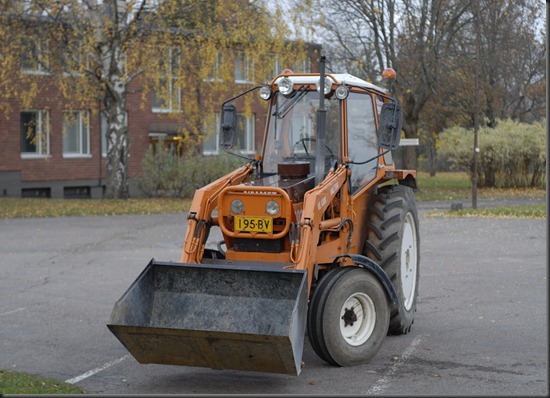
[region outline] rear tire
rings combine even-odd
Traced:
[[[379,350],[387,333],[390,316],[389,301],[384,289],[376,277],[369,272],[361,268],[349,266],[342,268],[322,285],[320,284],[314,293],[308,314],[308,327],[310,340],[314,349],[321,358],[331,364],[338,366],[352,366],[368,362]]]
[[[418,218],[414,195],[411,188],[400,185],[393,185],[380,188],[374,198],[369,210],[368,234],[363,254],[374,260],[383,268],[390,279],[398,297],[398,305],[391,305],[391,317],[388,333],[397,335],[408,333],[414,321],[418,291],[420,254],[419,249]]]

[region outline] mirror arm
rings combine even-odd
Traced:
[[[221,108],[223,113],[224,106],[230,102],[253,91],[262,87],[263,86],[255,86],[231,98],[230,98],[223,102]]]

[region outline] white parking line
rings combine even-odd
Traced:
[[[66,380],[65,382],[70,384],[74,384],[85,379],[94,375],[112,366],[121,362],[130,357],[129,353],[127,355],[109,362],[101,366],[91,370],[73,378]]]
[[[2,313],[0,313],[0,316],[4,316],[19,312],[26,310],[26,307],[22,307],[9,311]]]
[[[376,381],[366,393],[366,395],[371,395],[380,394],[390,383],[392,377],[411,355],[422,340],[426,335],[420,335],[415,338],[407,348],[397,359],[389,368],[380,379]]]

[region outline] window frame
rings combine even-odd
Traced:
[[[21,72],[25,74],[38,75],[47,75],[51,74],[49,58],[50,58],[49,48],[43,40],[33,41],[35,40],[26,40],[23,46],[23,52],[20,56],[21,68]],[[25,65],[25,60],[32,64],[34,65]]]
[[[208,139],[203,140],[202,145],[202,149],[203,155],[218,155],[220,151],[219,150],[219,131],[221,123],[221,116],[220,112],[215,112],[207,116],[209,117],[204,121],[204,130]],[[214,144],[215,149],[205,149],[205,144],[212,142],[212,139]]]
[[[252,56],[247,56],[246,52],[240,50],[234,52],[234,82],[237,84],[254,84],[254,60]],[[242,69],[238,67],[237,62],[240,59],[240,66],[242,66]],[[242,72],[239,77],[237,75],[237,71]]]
[[[87,110],[69,110],[63,111],[62,118],[63,154],[63,158],[74,158],[91,157],[90,142],[90,112]],[[66,132],[67,125],[66,124],[67,120],[66,115],[71,113],[77,115],[76,119],[79,138],[77,143],[79,148],[78,152],[68,152],[66,148],[66,140],[68,132]],[[85,143],[85,151],[83,150]]]
[[[156,99],[156,92],[155,87],[152,88],[151,97],[151,109],[153,113],[168,113],[181,112],[181,90],[178,85],[179,78],[176,70],[179,66],[181,61],[179,48],[175,47],[168,47],[169,68],[168,75],[164,74],[160,76],[161,83],[159,88],[164,87],[168,88],[168,98],[160,98]],[[159,102],[159,106],[155,106],[155,101]],[[178,58],[174,64],[175,59],[174,56]],[[162,104],[166,102],[169,104]]]
[[[302,61],[294,64],[292,69],[294,73],[311,73],[311,59],[308,57]]]
[[[255,119],[254,114],[249,115],[244,113],[237,113],[237,138],[240,138],[238,133],[240,129],[245,129],[242,133],[244,137],[246,142],[241,147],[237,147],[238,151],[242,154],[252,154],[256,153],[255,146]],[[239,125],[243,122],[242,126]]]
[[[20,113],[20,154],[22,159],[45,158],[50,157],[50,111],[43,109],[31,109],[29,110],[22,110]],[[27,141],[27,135],[26,131],[23,138],[23,127],[21,124],[21,117],[23,113],[32,113],[36,114],[35,120],[38,120],[37,125],[35,126],[33,139],[38,138],[40,142],[33,144],[35,147],[35,152],[23,151],[23,140]],[[45,131],[45,134],[37,134],[38,130]],[[43,141],[43,137],[45,137],[45,144]]]
[[[222,82],[223,80],[221,71],[222,61],[222,55],[220,52],[216,52],[214,63],[212,65],[211,69],[208,73],[208,74],[207,78],[203,80],[205,81],[210,82]]]

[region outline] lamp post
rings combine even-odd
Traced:
[[[472,208],[477,210],[477,187],[478,181],[477,177],[478,161],[478,155],[479,151],[478,142],[479,118],[480,96],[479,91],[480,59],[480,43],[481,37],[479,15],[479,4],[476,0],[475,5],[475,14],[476,40],[476,61],[475,84],[475,107],[473,116],[474,122],[474,145],[472,187]]]

